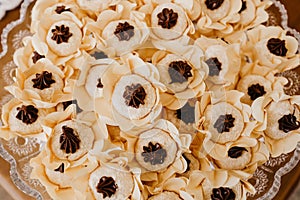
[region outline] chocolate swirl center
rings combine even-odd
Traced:
[[[37,120],[38,116],[38,109],[36,108],[32,105],[27,105],[29,106],[22,105],[21,107],[17,107],[17,111],[19,111],[16,116],[16,118],[20,120],[24,123],[28,125],[33,123]]]
[[[236,195],[235,194],[232,189],[225,187],[221,187],[219,188],[215,188],[212,190],[211,199],[212,200],[235,200]]]
[[[294,116],[294,112],[293,114],[284,115],[283,117],[278,120],[279,126],[279,130],[281,130],[285,132],[286,133],[288,133],[290,131],[297,130],[300,126],[300,122],[298,121],[297,120],[296,116]]]
[[[56,26],[54,27],[56,28],[51,30],[52,34],[52,35],[51,39],[55,41],[56,41],[57,44],[60,44],[64,42],[65,43],[67,43],[69,39],[73,34],[69,32],[69,27],[65,26],[66,25],[62,25],[60,26]]]
[[[103,198],[110,197],[116,193],[116,191],[118,188],[117,184],[116,184],[114,179],[112,177],[102,176],[99,181],[99,182],[96,187],[97,192],[102,194],[103,196]]]
[[[138,107],[142,104],[143,105],[146,103],[144,102],[146,95],[146,93],[144,89],[141,84],[137,83],[139,84],[133,84],[129,86],[126,86],[123,95],[124,100],[125,98],[125,103],[128,107],[129,106],[136,108],[140,108]]]
[[[173,11],[173,9],[164,8],[161,12],[157,14],[158,20],[158,25],[162,26],[162,28],[165,28],[170,29],[176,25],[178,17],[178,15],[177,13]]]
[[[208,9],[213,10],[217,9],[223,4],[224,0],[206,0],[205,3]]]
[[[148,146],[143,146],[143,151],[141,155],[144,157],[144,161],[146,162],[150,162],[151,164],[152,165],[161,164],[163,163],[165,158],[166,158],[167,154],[166,150],[162,148],[162,146],[158,143],[153,144],[152,142],[149,142]]]
[[[80,147],[80,142],[81,142],[78,135],[74,133],[74,131],[72,128],[65,126],[62,127],[63,132],[60,136],[59,143],[60,141],[60,145],[61,143],[60,149],[65,151],[67,154],[72,153],[72,154],[76,152]]]
[[[118,41],[129,41],[134,35],[134,26],[131,25],[127,22],[123,22],[125,23],[119,23],[116,28],[114,32],[115,36],[120,40]]]
[[[41,90],[42,90],[46,88],[50,88],[51,86],[51,84],[55,83],[55,80],[52,79],[52,73],[49,73],[48,71],[44,71],[40,74],[41,73],[36,73],[36,78],[32,79],[33,84],[34,82],[33,87]]]
[[[248,152],[249,151],[245,148],[243,147],[233,146],[235,147],[231,147],[228,151],[228,156],[231,158],[237,158],[241,156],[243,152],[244,151]]]
[[[264,87],[257,83],[258,84],[253,84],[249,87],[248,88],[248,95],[250,96],[251,100],[254,100],[261,96],[262,96],[267,93],[266,92],[264,89]]]
[[[235,118],[233,118],[231,114],[228,114],[224,115],[220,115],[216,122],[215,121],[214,128],[216,128],[217,129],[218,133],[229,132],[230,130],[230,128],[234,127],[234,124]]]
[[[288,50],[287,49],[285,45],[285,40],[281,40],[278,38],[272,38],[270,39],[269,39],[267,43],[267,47],[271,53],[277,56],[281,56],[282,57],[286,56]]]
[[[187,62],[183,61],[174,61],[169,64],[168,72],[170,76],[171,80],[170,84],[175,83],[182,83],[187,81],[189,77],[192,77],[192,73],[191,72],[192,68]]]

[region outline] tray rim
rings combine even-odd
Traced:
[[[44,199],[41,193],[31,187],[21,179],[17,169],[17,163],[14,157],[10,154],[8,152],[4,147],[0,139],[0,156],[6,161],[10,164],[10,177],[15,186],[21,191],[26,194],[30,196],[39,200],[43,200]],[[299,142],[290,160],[278,170],[276,172],[274,175],[274,180],[272,185],[268,191],[264,195],[260,196],[257,200],[273,199],[277,194],[281,188],[281,182],[282,176],[287,174],[296,167],[299,162],[300,158],[300,144]],[[18,20],[12,21],[6,25],[2,32],[1,37],[2,52],[0,52],[0,59],[4,57],[7,53],[8,49],[8,36],[11,31],[17,26],[24,22],[29,5],[36,0],[25,0],[21,3],[20,12],[20,16]],[[278,0],[271,0],[277,8],[278,8],[282,18],[281,22],[281,26],[286,30],[292,33],[298,40],[298,48],[300,51],[300,33],[295,29],[288,27],[288,14],[286,9],[284,5]]]

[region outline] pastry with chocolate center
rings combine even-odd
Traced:
[[[278,102],[273,102],[268,105],[266,109],[267,111],[267,116],[273,116],[267,118],[267,127],[265,131],[265,134],[271,138],[276,140],[281,139],[286,137],[291,133],[296,131],[299,130],[300,126],[299,109],[295,106],[292,105],[289,100],[286,100]]]
[[[212,141],[217,142],[223,144],[230,141],[235,141],[240,135],[243,130],[244,126],[244,120],[240,111],[236,108],[230,104],[225,102],[221,102],[216,104],[208,106],[208,107],[205,112],[205,117],[204,128],[212,133]]]
[[[46,37],[46,41],[52,51],[59,56],[68,56],[74,53],[79,50],[80,44],[81,44],[82,34],[81,30],[77,24],[72,21],[68,20],[61,20],[52,24],[52,25],[49,29]]]
[[[177,38],[181,36],[184,32],[188,26],[188,19],[185,12],[182,7],[173,3],[166,3],[156,6],[151,15],[151,25],[153,33],[159,38],[163,39],[164,40],[172,40]]]
[[[45,69],[44,71],[38,72],[27,77],[25,81],[24,82],[24,89],[29,89],[34,91],[40,95],[42,99],[42,100],[52,102],[50,101],[54,98],[53,95],[56,92],[62,92],[62,91],[64,87],[64,83],[62,77],[58,74],[49,70]]]
[[[250,105],[251,105],[253,101],[259,97],[261,97],[272,91],[272,87],[271,82],[262,76],[258,75],[246,75],[240,79],[237,85],[237,89],[240,91],[245,93],[245,94],[241,99],[241,101]]]
[[[54,127],[52,135],[50,139],[50,145],[51,149],[55,156],[61,159],[66,159],[70,161],[76,160],[80,158],[90,150],[93,146],[95,136],[94,135],[93,131],[90,127],[85,124],[72,120],[68,120],[58,124]]]
[[[17,105],[17,103],[13,106],[9,112],[8,119],[8,124],[10,128],[11,131],[16,132],[22,135],[28,135],[32,134],[41,133],[43,129],[42,130],[41,122],[42,118],[46,115],[46,111],[43,109],[39,109],[35,107],[37,106],[31,105],[23,104],[22,105],[20,101]]]
[[[120,167],[114,164],[110,165],[101,165],[93,172],[91,174],[89,178],[89,186],[92,191],[93,195],[95,199],[99,200],[106,199],[104,200],[123,199],[128,199],[133,192],[134,186],[133,174],[126,169],[127,168]]]
[[[135,146],[135,150],[136,158],[139,164],[146,169],[152,171],[157,171],[162,170],[166,168],[174,162],[177,153],[178,147],[176,143],[172,137],[166,132],[160,129],[154,128],[156,129],[151,129],[140,134]]]

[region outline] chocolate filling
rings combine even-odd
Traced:
[[[34,64],[40,59],[45,58],[45,56],[44,55],[40,55],[37,51],[34,51],[33,54],[34,54],[32,58],[32,60]]]
[[[143,105],[146,103],[144,102],[146,95],[146,93],[144,89],[141,84],[137,83],[139,84],[133,84],[129,86],[126,86],[123,95],[124,100],[125,98],[125,103],[128,107],[129,106],[136,108],[140,108],[138,107],[142,104]]]
[[[61,14],[62,12],[66,12],[67,11],[71,12],[70,8],[65,9],[67,8],[63,5],[61,6],[57,6],[55,11],[57,14]]]
[[[170,29],[176,25],[178,17],[178,15],[177,13],[173,11],[173,9],[164,8],[161,12],[157,14],[158,20],[158,25],[162,26],[162,28],[165,28]]]
[[[213,10],[217,9],[223,4],[224,0],[206,0],[205,3],[208,9]]]
[[[248,88],[248,93],[246,93],[250,96],[251,100],[254,100],[258,98],[259,97],[264,96],[262,95],[266,94],[266,90],[265,92],[264,87],[257,83],[258,84],[253,84],[249,87]]]
[[[231,147],[228,151],[228,156],[231,158],[237,158],[241,156],[243,152],[244,151],[248,152],[249,151],[245,148],[243,147],[233,146],[235,147]]]
[[[187,168],[184,173],[188,172],[190,169],[190,165],[191,161],[183,154],[182,155],[185,160],[186,160],[187,164]]]
[[[175,112],[177,118],[181,120],[186,124],[193,123],[195,122],[195,107],[191,106],[190,105],[188,102],[180,109],[176,110],[176,114]]]
[[[282,57],[286,56],[288,50],[287,49],[285,45],[285,40],[281,40],[278,38],[272,38],[270,39],[269,39],[267,43],[267,47],[271,53],[277,56],[281,56]]]
[[[62,103],[63,105],[63,109],[66,110],[68,106],[72,105],[70,104],[75,104],[76,106],[76,112],[78,113],[82,112],[82,110],[79,106],[77,100],[69,100],[71,101],[66,101]]]
[[[36,78],[32,79],[33,84],[34,82],[33,87],[41,90],[42,90],[46,88],[50,88],[51,86],[51,84],[55,83],[55,80],[52,79],[52,73],[50,73],[47,71],[43,71],[41,74],[37,73],[36,74]]]
[[[69,27],[65,26],[66,25],[62,25],[60,26],[56,26],[54,27],[56,28],[51,30],[52,34],[52,35],[51,39],[55,41],[56,41],[57,44],[60,44],[64,42],[67,43],[69,39],[73,34],[69,32]]]
[[[116,191],[118,188],[117,184],[116,184],[114,179],[112,177],[102,176],[99,181],[99,182],[96,187],[97,192],[102,194],[103,196],[103,198],[109,197],[109,198],[116,193]]]
[[[247,2],[245,0],[241,0],[242,2],[242,6],[239,12],[237,13],[242,13],[243,11],[247,9]]]
[[[27,105],[29,106],[22,105],[21,107],[17,107],[17,111],[19,111],[16,116],[16,118],[20,120],[24,123],[28,125],[33,123],[37,120],[38,116],[38,109],[36,108],[32,105]]]
[[[299,120],[298,122],[296,116],[295,117],[294,113],[292,114],[284,115],[283,117],[278,120],[279,126],[279,130],[281,130],[285,132],[285,133],[289,133],[287,132],[295,130],[299,129],[300,125],[300,124]]]
[[[231,114],[228,114],[224,115],[220,115],[216,122],[215,121],[214,128],[216,128],[217,129],[218,133],[229,132],[230,130],[230,128],[234,127],[234,124],[235,118],[233,118]]]
[[[149,142],[148,146],[143,146],[143,151],[141,155],[144,157],[144,161],[146,162],[150,162],[151,164],[152,165],[161,164],[163,163],[165,158],[166,158],[167,154],[166,150],[162,148],[162,146],[158,143],[153,144],[152,142]]]
[[[169,64],[168,72],[170,76],[171,80],[170,84],[175,83],[182,83],[187,81],[189,77],[192,77],[192,72],[191,74],[192,67],[185,61],[174,61]]]
[[[115,36],[120,40],[118,41],[129,41],[134,35],[134,26],[131,25],[127,22],[123,22],[125,23],[119,23],[116,28],[114,32]]]
[[[101,81],[101,78],[99,78],[98,81],[97,88],[103,88],[103,85]]]
[[[211,199],[212,200],[235,200],[236,195],[235,194],[232,189],[225,187],[221,187],[219,188],[215,188],[212,190]]]
[[[74,131],[72,128],[65,126],[62,127],[63,132],[60,136],[59,143],[60,141],[60,145],[61,143],[60,149],[65,151],[67,154],[72,153],[72,154],[76,152],[80,147],[80,142],[81,142],[78,135],[74,133]]]
[[[209,76],[217,76],[219,75],[221,70],[222,70],[221,65],[222,67],[222,63],[220,63],[217,57],[212,57],[214,58],[209,58],[209,59],[205,61],[209,68]]]
[[[63,162],[58,168],[53,171],[56,171],[62,173],[64,173],[65,167]]]

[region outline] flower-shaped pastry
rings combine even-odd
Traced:
[[[62,0],[39,0],[41,1],[37,1],[32,9],[31,20],[32,20],[31,25],[31,31],[32,33],[36,33],[38,31],[39,27],[38,25],[41,20],[45,15],[49,16],[57,14],[58,15],[70,15],[68,16],[74,15],[80,19],[81,19],[87,16],[87,14],[81,10],[74,0],[70,0],[66,1]]]
[[[96,158],[89,155],[83,157],[78,160],[74,161],[70,161],[62,159],[53,159],[53,157],[46,147],[39,155],[31,159],[30,164],[33,168],[31,173],[30,178],[34,179],[38,179],[43,185],[46,189],[51,198],[59,200],[75,200],[85,199],[88,197],[86,191],[84,191],[88,186],[88,179],[89,175],[98,165]],[[76,189],[76,184],[80,184],[81,190]]]
[[[241,17],[239,13],[242,7],[242,0],[226,0],[228,1],[220,0],[200,0],[202,9],[202,14],[197,23],[198,30],[200,34],[209,36],[213,34],[221,36],[229,34],[233,32],[234,30],[233,24],[238,23]]]
[[[288,96],[284,94],[275,91],[269,95],[265,97],[261,97],[255,100],[252,105],[253,117],[260,123],[260,127],[261,133],[265,140],[265,142],[272,156],[272,157],[276,157],[283,153],[288,153],[292,151],[296,148],[297,144],[300,140],[300,136],[299,132],[300,128],[300,120],[299,116],[300,110],[300,100],[298,95],[292,96]]]
[[[246,75],[240,79],[237,85],[237,90],[244,93],[245,94],[241,99],[242,102],[251,105],[253,101],[259,97],[263,96],[271,92],[272,90],[272,82],[268,79],[262,76],[258,75]],[[274,76],[273,81],[275,78]]]
[[[246,56],[250,62],[256,63],[261,66],[270,68],[272,70],[281,70],[282,66],[281,65],[288,61],[291,62],[296,62],[293,60],[299,60],[299,56],[300,55],[296,54],[298,47],[298,43],[297,39],[292,36],[287,35],[287,31],[278,26],[270,26],[268,27],[261,25],[250,30],[243,32],[237,32],[224,40],[231,42],[240,42],[243,53],[243,56]]]
[[[205,85],[204,81],[208,73],[208,69],[206,65],[203,60],[203,54],[200,48],[196,46],[188,46],[184,49],[180,49],[183,51],[180,53],[173,53],[165,51],[159,51],[154,54],[152,58],[152,62],[157,68],[160,74],[161,79],[159,80],[167,87],[167,91],[161,94],[161,101],[163,105],[170,109],[174,110],[179,109],[185,105],[190,98],[198,97],[204,93],[205,89]]]
[[[43,120],[43,124],[45,128],[45,133],[50,137],[47,143],[48,148],[52,155],[59,159],[72,161],[77,160],[85,155],[89,152],[96,148],[99,149],[102,145],[104,139],[107,139],[108,135],[107,130],[105,124],[101,120],[96,117],[97,115],[93,112],[84,111],[76,115],[75,109],[70,105],[65,111],[59,112],[55,112],[50,114]]]
[[[212,89],[213,85],[224,85],[230,88],[234,88],[235,85],[238,79],[238,74],[241,67],[240,47],[238,43],[232,44],[228,44],[220,39],[211,39],[203,36],[195,41],[195,45],[196,45],[203,49],[204,53],[204,60],[208,66],[209,70],[208,77],[206,81],[208,87]]]
[[[210,135],[205,140],[203,145],[205,150],[212,159],[214,164],[218,168],[228,170],[234,175],[239,177],[244,180],[246,180],[250,178],[257,168],[259,166],[266,162],[269,158],[269,152],[266,145],[254,138],[248,137],[243,136],[236,140],[237,141],[230,142],[223,144],[217,144],[210,140]]]
[[[210,138],[213,142],[224,144],[228,142],[232,142],[239,138],[242,135],[250,135],[251,132],[255,127],[256,122],[250,120],[251,114],[251,109],[249,105],[241,103],[240,100],[244,94],[235,90],[231,90],[220,94],[216,93],[205,93],[201,98],[200,102],[196,102],[196,119],[199,119],[196,122],[197,127],[200,132],[211,135]]]
[[[92,192],[94,199],[100,200],[105,199],[128,199],[133,200],[142,198],[140,190],[142,186],[140,179],[140,169],[136,168],[132,169],[128,169],[128,166],[123,166],[124,164],[120,164],[121,157],[108,163],[100,162],[100,166],[90,175],[89,180],[89,188]]]
[[[25,137],[40,137],[41,139],[45,139],[45,135],[42,127],[41,122],[45,116],[49,113],[53,112],[54,109],[46,109],[38,108],[33,104],[29,102],[27,103],[23,103],[15,98],[6,103],[2,108],[2,121],[3,125],[1,127],[1,132],[0,137],[7,140],[14,137],[18,136]]]
[[[142,46],[145,43],[149,36],[150,31],[145,21],[145,14],[141,12],[134,10],[135,4],[131,3],[128,1],[121,1],[118,5],[114,7],[116,9],[107,9],[100,13],[98,17],[96,22],[90,21],[87,25],[87,29],[92,32],[92,33],[97,40],[97,48],[101,50],[110,57],[119,56],[123,54],[129,53],[135,49]]]
[[[127,151],[134,153],[134,157],[137,162],[143,169],[143,171],[160,172],[165,170],[180,159],[181,159],[181,154],[186,151],[191,141],[191,136],[186,134],[181,134],[179,135],[178,131],[174,125],[168,121],[162,119],[157,121],[157,123],[152,128],[144,130],[137,135],[133,135],[132,133],[128,132],[126,133],[122,132],[121,136],[127,140]]]
[[[247,192],[254,194],[255,190],[253,186],[248,182],[241,180],[238,178],[229,174],[227,170],[220,170],[218,169],[213,171],[195,171],[190,175],[186,189],[187,192],[192,195],[194,199],[214,200],[221,199],[232,200],[236,199],[241,200],[247,200],[247,195],[246,197]]]
[[[32,44],[34,48],[39,54],[44,55],[50,60],[61,59],[68,60],[72,58],[77,57],[81,54],[81,50],[88,50],[93,49],[96,44],[95,39],[90,35],[86,33],[86,29],[83,22],[79,19],[71,12],[64,12],[60,14],[45,14],[45,17],[41,19],[38,23],[38,28],[37,32],[33,35],[32,40]],[[86,21],[86,19],[82,21]]]
[[[74,72],[73,68],[69,66],[64,67],[62,69],[49,63],[45,63],[39,62],[27,70],[23,72],[17,68],[16,77],[16,81],[13,85],[5,87],[7,90],[18,98],[24,101],[31,101],[35,103],[38,107],[45,108],[54,107],[57,103],[65,101],[72,100],[72,96],[73,86],[75,81]]]
[[[159,82],[159,74],[155,66],[149,63],[146,63],[139,58],[138,55],[128,54],[128,55],[121,57],[123,64],[121,65],[114,65],[107,68],[101,79],[103,86],[103,98],[99,98],[95,99],[95,109],[97,113],[110,119],[117,125],[119,125],[121,130],[127,131],[133,128],[151,124],[160,113],[162,108],[159,99],[159,92],[164,89],[164,85]]]
[[[22,41],[24,46],[16,50],[13,56],[14,63],[17,65],[18,69],[19,69],[23,72],[34,66],[35,64],[40,62],[46,65],[49,64],[53,64],[59,66],[64,66],[68,65],[75,69],[78,69],[82,64],[82,60],[84,59],[83,52],[82,54],[72,58],[72,56],[62,57],[58,57],[54,54],[48,51],[39,48],[39,44],[34,44],[33,38],[31,37],[25,37]],[[37,48],[38,50],[34,49]]]
[[[186,45],[189,40],[188,34],[193,34],[195,31],[192,21],[199,16],[200,11],[200,7],[199,2],[194,0],[184,1],[177,1],[169,0],[161,2],[153,0],[150,0],[149,3],[143,6],[139,10],[146,13],[149,19],[148,26],[151,27],[151,40],[154,45],[155,46],[161,49],[165,49],[163,47],[165,44],[169,45],[171,44],[177,46],[181,44]]]

